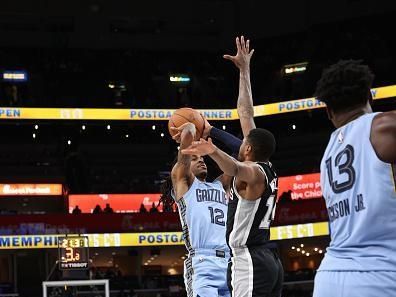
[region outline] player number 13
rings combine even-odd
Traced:
[[[326,164],[329,183],[334,193],[341,193],[352,188],[355,182],[356,178],[356,174],[355,170],[353,166],[354,156],[354,149],[351,145],[347,145],[341,152],[336,155],[334,163],[335,169],[338,169],[339,176],[343,175],[347,175],[347,180],[339,183],[337,180],[334,180],[333,171],[333,162],[331,157],[326,160]]]

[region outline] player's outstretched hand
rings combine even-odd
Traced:
[[[181,135],[183,130],[186,129],[191,129],[191,130],[195,136],[196,130],[195,126],[193,123],[187,122],[177,127],[170,127],[170,129],[174,131],[176,134],[173,135],[172,138],[174,140],[178,143],[182,142],[181,141]]]
[[[209,138],[207,142],[206,140],[202,138],[198,141],[194,141],[188,148],[181,150],[182,154],[191,155],[197,155],[202,156],[209,155],[215,152],[216,148],[216,147],[213,143],[211,138]]]
[[[239,37],[236,37],[236,41],[237,53],[235,56],[228,55],[224,55],[223,58],[229,60],[230,60],[238,67],[240,71],[249,70],[250,64],[250,60],[254,52],[254,49],[250,50],[250,40],[246,40],[246,43],[244,36]]]

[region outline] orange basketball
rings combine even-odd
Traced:
[[[176,135],[174,134],[178,133],[170,129],[172,127],[178,127],[187,122],[190,122],[194,124],[196,128],[196,140],[198,140],[202,137],[205,125],[205,120],[202,114],[199,112],[191,108],[181,108],[176,110],[175,110],[168,122],[168,129],[171,136]]]

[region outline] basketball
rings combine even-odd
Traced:
[[[202,114],[196,110],[195,110],[191,108],[182,108],[175,110],[168,122],[168,129],[171,136],[173,136],[178,133],[175,131],[171,130],[171,127],[178,127],[187,122],[190,122],[194,124],[196,128],[196,140],[200,139],[202,137],[205,125],[205,120]]]

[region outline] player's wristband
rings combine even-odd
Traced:
[[[223,143],[227,148],[231,150],[233,155],[238,154],[240,146],[241,146],[242,142],[240,139],[229,133],[223,130],[212,127],[210,130],[209,135],[210,137],[219,141]]]

